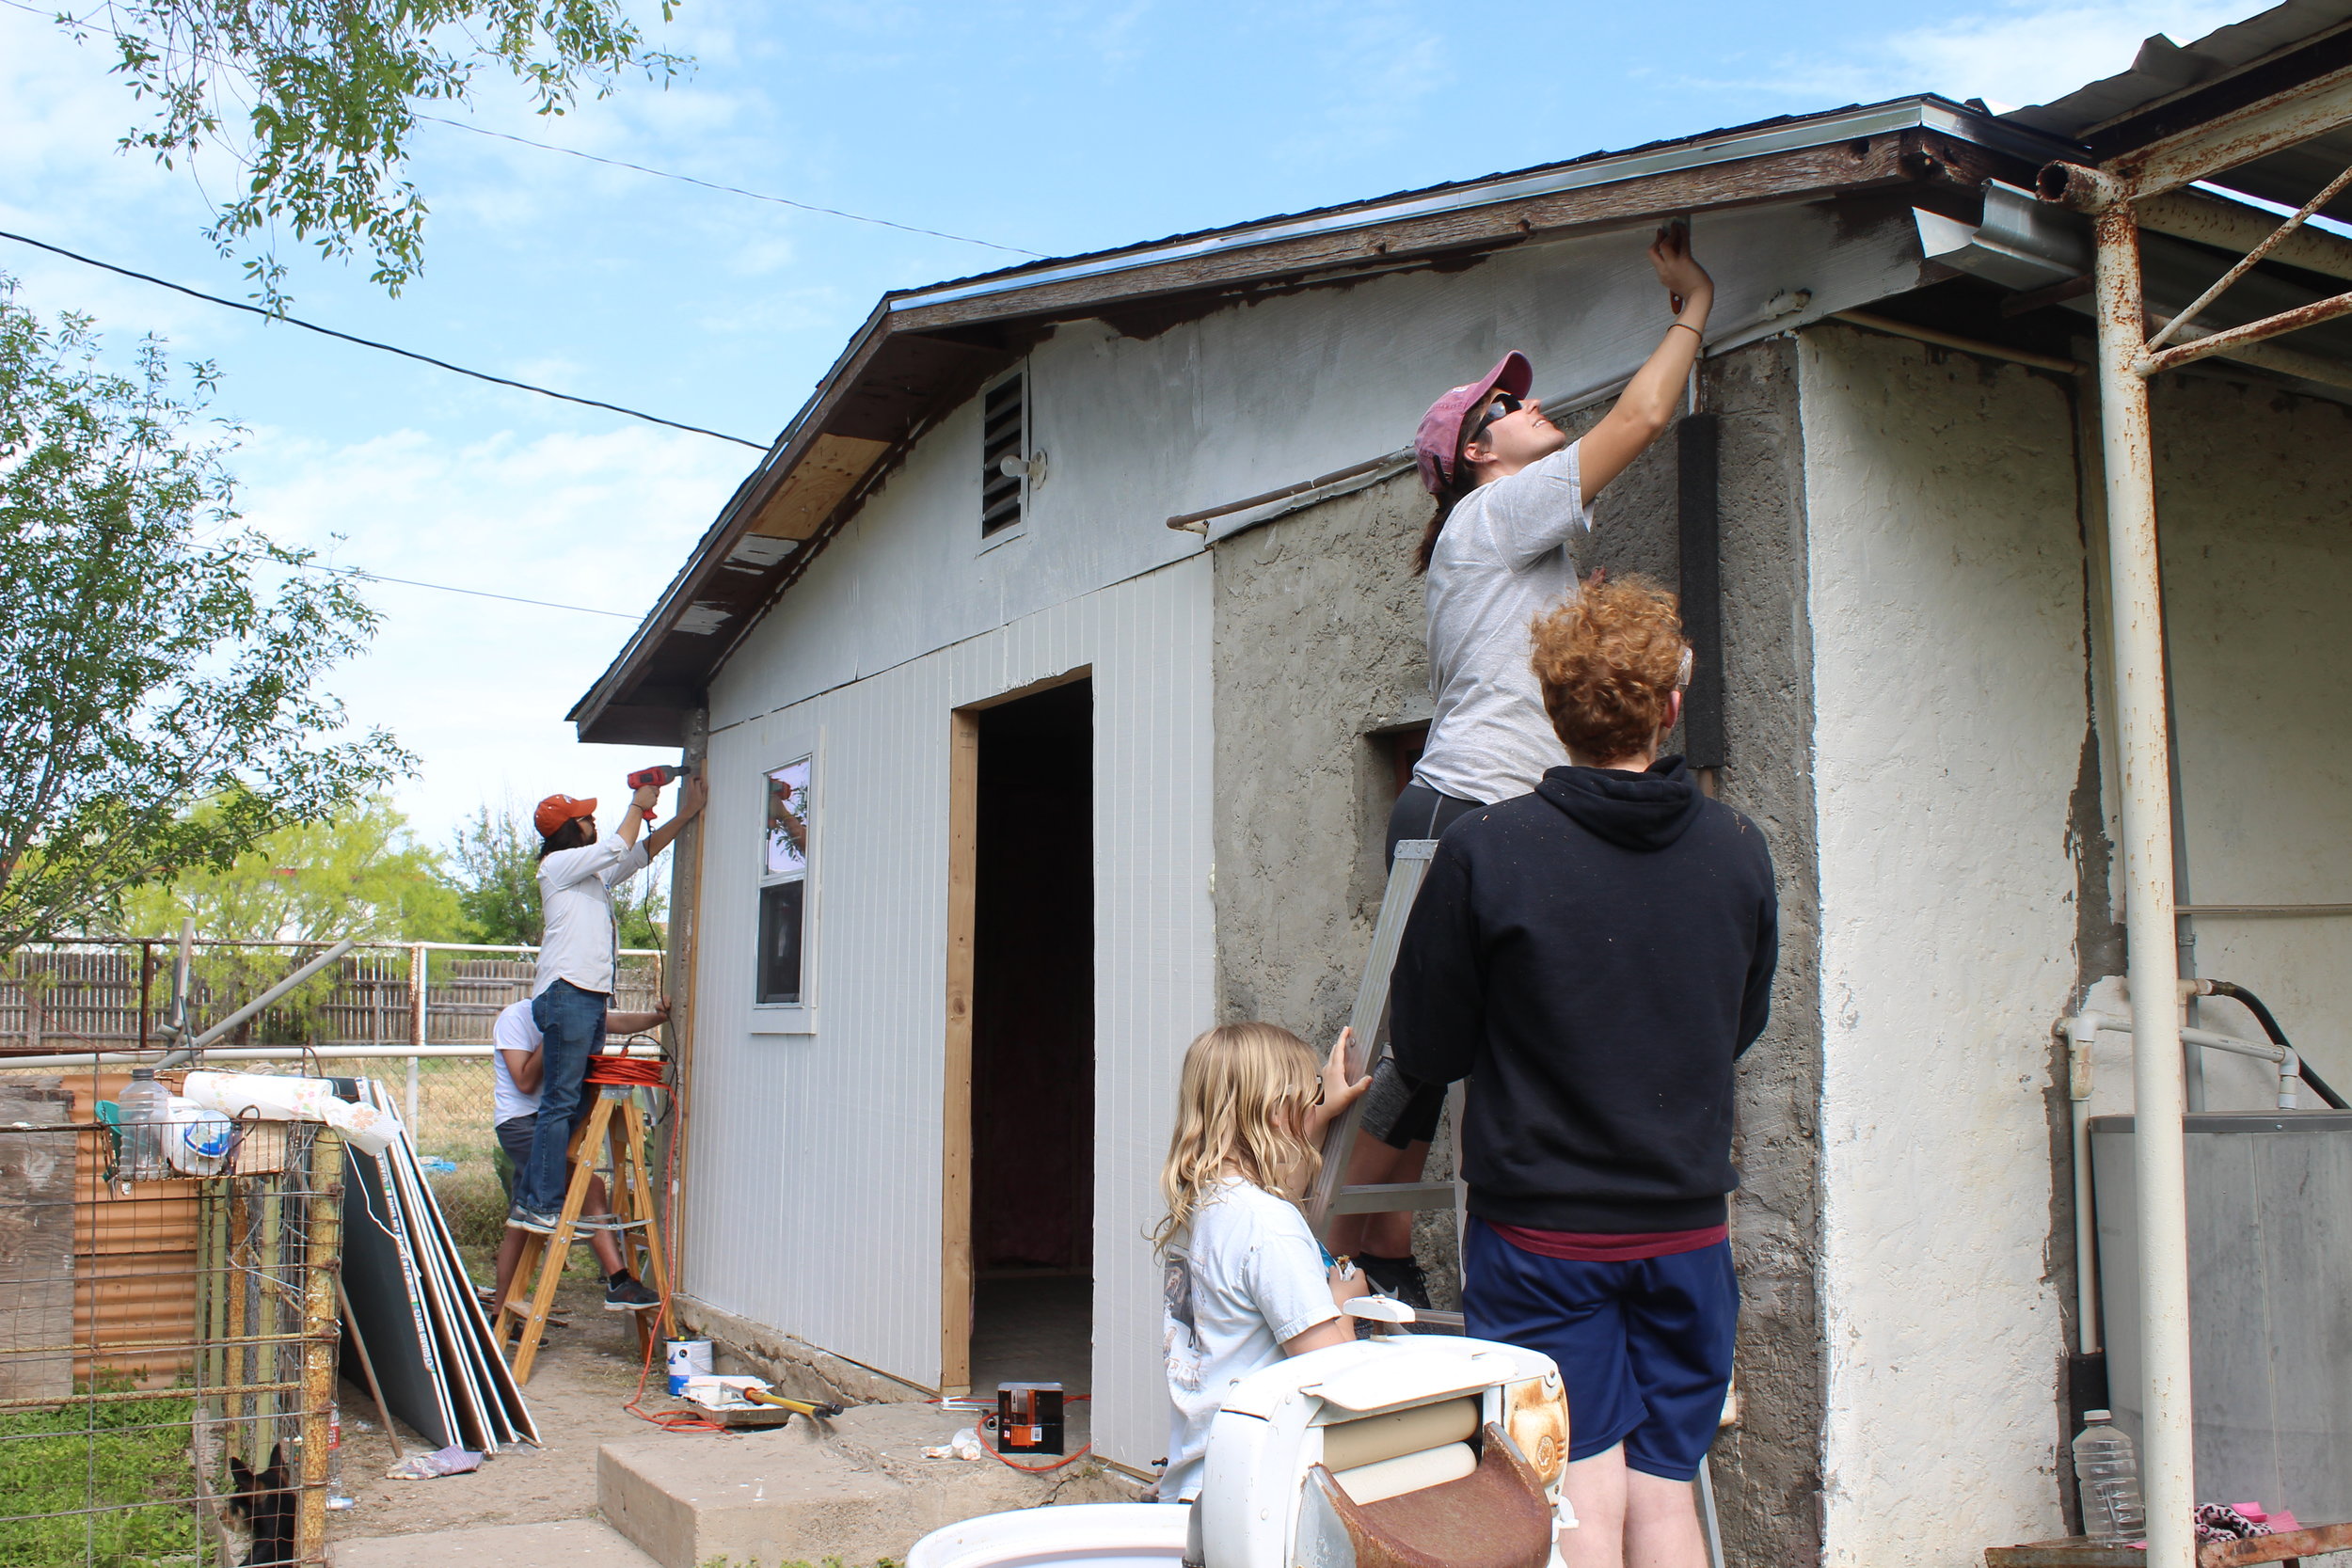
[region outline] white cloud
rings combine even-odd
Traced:
[[[1770,80],[1708,85],[1756,87],[1825,100],[1871,100],[1928,91],[1957,99],[1975,97],[2018,105],[2050,102],[2083,85],[2127,70],[2144,39],[2161,31],[2182,44],[2266,8],[2259,0],[2156,0],[2133,4],[2002,5],[1974,18],[1900,31],[1845,49],[1815,47],[1782,58],[1766,73]]]
[[[394,577],[642,615],[742,475],[751,455],[687,434],[625,428],[606,435],[552,435],[524,441],[505,432],[460,445],[411,430],[339,447],[258,431],[238,459],[246,519],[277,538],[316,546],[336,562]],[[632,621],[526,606],[383,582],[362,588],[385,619],[370,652],[328,679],[358,724],[387,726],[427,767],[394,791],[422,837],[438,843],[483,801],[532,800],[556,790],[614,800],[623,770],[659,758],[650,748],[581,747],[561,716],[604,670],[634,630]]]

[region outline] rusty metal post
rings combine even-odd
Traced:
[[[2184,1115],[2185,1093],[2180,1030],[2164,639],[2149,390],[2143,373],[2145,328],[2138,229],[2133,207],[2118,194],[2094,212],[2098,370],[2106,487],[2129,984],[2133,1026],[2143,1424],[2142,1455],[2149,1568],[2195,1568],[2196,1555]]]
[[[339,1134],[322,1127],[310,1142],[306,1183],[302,1354],[301,1477],[296,1500],[295,1560],[304,1563],[325,1563],[329,1448],[329,1418],[337,1389],[336,1363],[340,1343],[337,1288],[341,1259],[343,1148]]]

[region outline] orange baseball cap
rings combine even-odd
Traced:
[[[594,817],[597,803],[595,798],[580,799],[559,793],[546,798],[536,806],[533,816],[534,826],[543,838],[550,836],[565,822],[582,816]]]

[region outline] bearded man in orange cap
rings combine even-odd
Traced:
[[[536,805],[532,822],[542,836],[538,875],[544,924],[531,1015],[543,1039],[544,1065],[540,1103],[530,1155],[516,1174],[507,1225],[515,1228],[547,1234],[554,1230],[564,1197],[568,1148],[587,1064],[603,1045],[617,961],[617,928],[612,908],[612,888],[647,865],[704,807],[707,788],[698,775],[682,784],[675,816],[638,841],[660,792],[655,784],[636,787],[618,831],[600,834],[596,822],[596,800],[554,794]]]

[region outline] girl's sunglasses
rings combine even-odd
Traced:
[[[1519,397],[1505,391],[1496,391],[1466,441],[1474,440],[1483,436],[1490,425],[1498,420],[1518,410],[1524,404]]]

